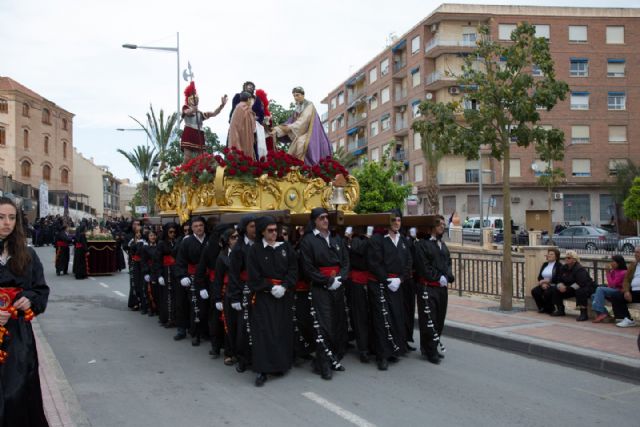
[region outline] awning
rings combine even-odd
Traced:
[[[576,96],[586,96],[590,94],[589,92],[571,92],[571,95]]]
[[[419,100],[413,100],[411,104],[413,106],[414,106],[421,103],[421,101]]]
[[[420,67],[418,66],[416,67],[415,67],[410,70],[410,74],[414,74],[418,72]]]
[[[406,46],[406,39],[403,39],[403,40],[399,42],[392,48],[392,52],[394,52],[398,51],[402,49]]]
[[[625,92],[608,92],[608,96],[625,96]]]
[[[571,62],[578,63],[588,63],[588,58],[581,58],[571,57],[570,60]]]
[[[608,63],[624,63],[626,62],[625,59],[619,59],[609,58],[608,61]]]
[[[390,118],[390,113],[388,113],[383,115],[382,115],[380,119],[380,120],[384,120]]]
[[[347,130],[347,135],[352,135],[358,132],[360,126],[356,126]]]
[[[354,151],[353,154],[354,156],[358,156],[364,154],[367,150],[367,146],[360,148]]]
[[[346,82],[346,86],[352,86],[356,84],[356,83],[365,78],[365,74],[363,73],[361,73],[353,77]]]

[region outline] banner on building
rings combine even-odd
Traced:
[[[40,219],[49,215],[49,199],[48,186],[46,182],[42,181],[39,187],[39,197]]]

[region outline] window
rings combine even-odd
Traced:
[[[6,99],[2,98],[0,98],[0,113],[8,113],[8,102]]]
[[[626,110],[626,96],[624,92],[608,92],[608,110]]]
[[[334,96],[331,100],[330,105],[330,109],[335,109],[337,106],[337,98],[335,97]]]
[[[61,172],[61,182],[64,184],[68,184],[69,180],[69,171],[66,169],[62,169]]]
[[[422,148],[421,144],[422,142],[421,135],[419,132],[415,132],[414,130],[413,137],[413,146],[414,150],[419,150]]]
[[[546,161],[544,161],[540,159],[534,159],[532,164],[531,167],[534,172],[535,177],[546,176],[548,175],[548,170],[549,168],[553,168],[553,162],[550,163]]]
[[[480,213],[479,204],[479,199],[478,195],[467,195],[467,214],[471,215],[478,214]]]
[[[478,183],[479,181],[478,177],[479,177],[479,160],[466,160],[465,171],[465,183]]]
[[[67,157],[67,142],[65,141],[63,141],[63,158],[66,159]]]
[[[625,77],[625,59],[608,59],[607,70],[607,77]]]
[[[344,148],[345,144],[345,138],[340,138],[338,144],[340,148]]]
[[[379,132],[379,124],[377,120],[375,121],[370,123],[370,137],[375,137]]]
[[[573,125],[571,128],[571,144],[586,144],[590,143],[590,127],[587,125]]]
[[[390,90],[389,85],[381,90],[381,104],[384,104],[390,100]]]
[[[50,113],[49,109],[43,108],[42,113],[42,123],[47,124],[51,124]]]
[[[479,106],[479,102],[475,99],[464,96],[466,97],[463,100],[463,108],[466,110],[478,110]]]
[[[421,83],[421,76],[420,72],[419,67],[417,67],[411,71],[412,83],[412,87],[414,87],[414,88],[420,85]]]
[[[336,131],[337,127],[337,120],[333,119],[335,120],[332,120],[331,125],[331,131],[334,132]]]
[[[413,54],[417,53],[420,49],[420,36],[415,36],[411,41],[411,53]]]
[[[23,132],[23,145],[25,150],[27,150],[29,147],[29,131],[26,129],[24,129]]]
[[[25,117],[29,117],[30,113],[30,109],[29,104],[25,103],[23,103],[22,114]]]
[[[391,115],[387,114],[381,118],[381,125],[382,131],[385,131],[389,129],[390,127],[390,116]]]
[[[380,75],[383,76],[389,73],[389,59],[387,58],[380,62]]]
[[[377,68],[372,68],[369,72],[369,82],[370,84],[375,82],[377,79]]]
[[[612,195],[608,194],[600,194],[600,221],[602,224],[609,223],[612,217],[614,217],[614,203]]]
[[[535,24],[535,36],[541,38],[545,38],[546,40],[550,40],[550,26],[545,24],[543,25],[539,24]]]
[[[416,100],[417,101],[413,101],[412,106],[412,117],[415,118],[419,116],[420,116],[420,101]]]
[[[591,159],[572,159],[572,177],[591,177]]]
[[[606,31],[606,44],[624,44],[624,26],[607,26]]]
[[[6,130],[4,127],[0,126],[0,146],[5,146],[6,144]]]
[[[609,162],[609,176],[616,176],[619,168],[623,168],[627,166],[629,164],[627,159],[610,159]]]
[[[62,121],[62,129],[64,130],[68,130],[68,122],[66,118],[63,118]]]
[[[45,154],[49,154],[49,138],[50,137],[46,136],[44,138],[44,152]]]
[[[510,159],[510,171],[509,176],[512,177],[521,177],[521,160],[519,159]]]
[[[620,125],[610,125],[609,128],[609,143],[627,143],[627,126],[623,125],[619,126]]]
[[[51,171],[51,167],[48,165],[44,165],[42,171],[43,179],[46,181],[50,181]]]
[[[463,45],[468,46],[470,46],[475,45],[477,37],[476,28],[474,27],[464,26],[462,30],[462,37]]]
[[[22,177],[30,177],[30,171],[31,165],[29,161],[27,160],[23,160],[21,164],[21,171]]]
[[[340,114],[336,119],[337,125],[338,130],[344,126],[344,114]]]
[[[423,165],[421,164],[416,164],[418,165],[414,165],[414,182],[422,182],[423,180]]]
[[[378,106],[378,99],[377,95],[373,95],[370,99],[370,109],[373,110],[377,108]]]
[[[344,103],[344,92],[342,91],[340,92],[339,92],[337,96],[338,104],[339,105],[345,104]]]
[[[589,74],[588,59],[584,58],[570,58],[570,77],[587,77]]]
[[[589,92],[572,92],[571,97],[570,106],[571,110],[589,110]]]
[[[499,40],[511,40],[511,36],[512,32],[516,29],[517,25],[513,24],[499,24],[498,28],[498,32]]]
[[[564,220],[577,222],[583,217],[589,221],[591,218],[590,196],[587,194],[565,194],[563,198],[564,216]]]
[[[380,161],[379,160],[379,148],[373,148],[371,152],[371,161],[376,162]]]
[[[587,36],[587,26],[569,26],[569,43],[586,43],[588,39]]]
[[[536,64],[532,64],[532,76],[534,76],[539,77],[544,75],[542,71],[538,65]]]

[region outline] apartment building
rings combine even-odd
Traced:
[[[121,215],[120,210],[120,187],[121,181],[114,177],[107,166],[96,164],[93,157],[88,158],[84,156],[74,148],[73,155],[75,168],[73,178],[75,185],[75,190],[87,200],[86,204],[94,210],[93,214],[98,218],[116,217]]]
[[[413,184],[413,192],[406,209],[411,213],[425,212],[425,180],[427,172],[419,135],[410,129],[418,114],[417,106],[424,100],[439,102],[460,100],[465,108],[477,108],[476,100],[462,93],[451,75],[459,73],[465,56],[473,53],[480,25],[489,25],[492,38],[509,43],[509,36],[519,22],[526,21],[535,25],[538,36],[548,38],[557,76],[570,85],[571,93],[550,112],[541,111],[541,124],[562,129],[565,134],[565,160],[555,166],[564,168],[567,180],[553,190],[552,221],[576,223],[583,217],[593,224],[608,224],[614,211],[611,192],[616,166],[629,160],[640,162],[640,75],[636,74],[640,56],[636,48],[640,42],[640,9],[470,5],[443,4],[330,92],[322,102],[328,104],[327,128],[334,148],[341,146],[365,158],[376,161],[387,148],[392,157],[405,163],[405,172],[397,178],[400,182]],[[479,182],[481,178],[484,187],[482,204],[484,214],[500,213],[504,202],[511,203],[515,224],[531,228],[547,222],[547,190],[537,184],[538,176],[547,168],[536,156],[534,148],[523,149],[514,146],[510,160],[511,200],[504,201],[501,192],[501,165],[486,153],[480,162],[453,156],[443,157],[438,168],[442,212],[448,216],[455,210],[463,217],[480,215]]]

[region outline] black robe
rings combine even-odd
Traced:
[[[162,265],[160,252],[157,244],[152,245],[148,244],[141,249],[141,272],[143,279],[143,289],[146,293],[149,309],[153,313],[158,313],[159,291],[158,278],[161,273],[161,267]],[[150,279],[150,282],[145,281],[144,277],[148,275]]]
[[[236,312],[231,308],[227,290],[229,281],[230,257],[229,258],[230,250],[224,249],[219,254],[215,266],[215,274],[213,282],[211,285],[211,298],[214,312],[218,315],[221,322],[213,324],[217,328],[222,327],[222,332],[218,329],[214,329],[215,344],[220,347],[224,347],[224,353],[225,357],[235,357],[234,342],[229,338],[238,336],[236,330],[238,323],[234,317]],[[223,312],[221,313],[214,307],[217,302],[223,302]],[[221,341],[220,336],[223,337]]]
[[[212,342],[212,348],[217,352],[222,348],[224,341],[224,330],[221,313],[215,307],[215,302],[213,296],[213,285],[216,262],[221,248],[216,234],[214,237],[209,239],[208,242],[202,251],[195,275],[195,286],[198,291],[205,289],[209,295],[208,301],[203,301],[207,306],[208,317],[207,318],[208,332]]]
[[[188,289],[183,287],[178,283],[179,288],[178,293],[180,297],[176,299],[177,317],[179,321],[178,326],[182,327],[186,323],[182,316],[189,314],[192,336],[199,336],[207,332],[205,327],[208,316],[208,301],[203,301],[196,287],[196,271],[203,251],[208,241],[208,236],[205,235],[202,244],[195,235],[188,235],[180,243],[178,250],[176,261],[176,277],[178,282],[187,277],[191,279],[191,285]]]
[[[241,236],[239,240],[233,248],[230,254],[229,281],[229,285],[227,291],[229,305],[233,303],[242,303],[243,309],[239,311],[231,309],[226,317],[229,327],[229,338],[232,342],[233,348],[238,361],[245,366],[251,362],[251,341],[249,332],[251,328],[250,321],[250,290],[247,281],[242,279],[246,276],[248,280],[247,261],[248,254],[251,246],[244,241],[245,237]]]
[[[87,257],[88,255],[87,240],[84,232],[76,233],[75,240],[74,256],[73,271],[76,279],[84,279],[88,277],[87,268]]]
[[[175,282],[174,274],[175,264],[175,251],[176,245],[175,241],[167,240],[162,240],[158,242],[158,250],[161,263],[160,275],[165,282],[164,286],[159,285],[159,301],[157,301],[159,318],[160,322],[171,326],[175,318],[175,298],[174,294]]]
[[[56,236],[55,246],[56,250],[55,263],[56,274],[67,274],[69,261],[70,261],[70,249],[71,239],[65,231],[60,231]]]
[[[260,373],[276,373],[283,372],[291,368],[293,356],[293,293],[297,277],[297,259],[294,251],[288,243],[280,243],[276,248],[266,245],[261,241],[253,245],[249,251],[248,262],[249,286],[254,295],[251,314],[251,327],[253,345],[252,350],[252,363],[254,371]],[[274,279],[280,281],[286,292],[281,298],[274,297],[271,293]]]
[[[5,337],[3,343],[0,348],[8,353],[5,363],[0,365],[0,427],[33,427],[48,426],[43,407],[38,368],[38,359],[35,340],[31,323],[25,320],[21,311],[18,319],[10,318],[5,326],[10,335]],[[35,252],[29,249],[32,260],[25,273],[21,276],[14,275],[8,267],[0,264],[0,288],[11,287],[19,287],[24,290],[16,296],[16,300],[23,296],[28,298],[31,302],[31,308],[36,315],[44,313],[48,300],[49,288],[46,284],[41,263]]]

